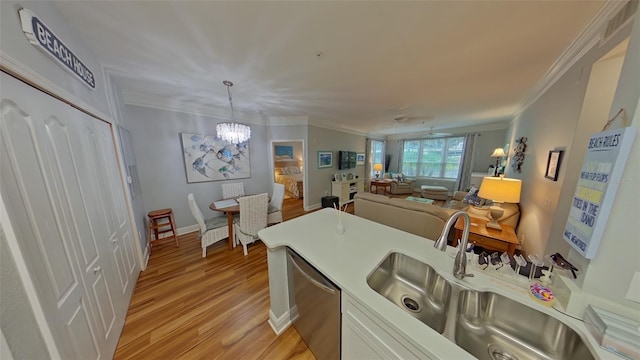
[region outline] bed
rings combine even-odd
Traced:
[[[304,178],[298,161],[294,159],[286,158],[287,159],[277,158],[275,162],[275,182],[285,185],[285,193],[295,198],[299,199],[303,197],[303,190]]]

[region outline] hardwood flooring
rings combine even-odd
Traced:
[[[180,248],[170,241],[154,246],[147,269],[140,274],[116,351],[113,359],[314,359],[313,355],[302,340],[293,326],[277,337],[267,323],[270,308],[266,248],[260,240],[249,246],[249,254],[245,258],[241,246],[229,252],[226,241],[221,241],[209,247],[207,257],[202,259],[200,243],[195,233],[179,236]],[[283,204],[283,219],[287,220],[305,214],[302,208],[302,200],[286,199]]]

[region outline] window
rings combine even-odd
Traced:
[[[465,142],[465,137],[451,137],[447,138],[428,139],[418,140],[408,140],[403,142],[402,173],[408,176],[415,177],[425,177],[436,178],[457,179],[460,169]]]
[[[370,156],[371,162],[371,171],[370,176],[371,178],[375,177],[375,171],[373,171],[373,164],[379,163],[384,165],[384,141],[371,140],[371,152]]]

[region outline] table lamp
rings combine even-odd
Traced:
[[[383,167],[381,163],[377,163],[373,164],[373,169],[376,173],[376,179],[379,179],[380,171],[382,171]]]
[[[490,207],[490,212],[492,217],[492,221],[486,224],[486,228],[502,229],[497,221],[504,213],[504,209],[499,205],[504,202],[513,203],[519,203],[521,191],[522,181],[518,179],[504,178],[504,176],[498,177],[484,177],[480,186],[478,194],[479,197],[492,200],[496,205]]]
[[[505,152],[504,152],[503,148],[496,148],[491,155],[491,157],[495,157],[496,159],[496,165],[494,173],[494,176],[498,177],[496,176],[500,175],[498,173],[499,163],[501,158],[506,156]]]

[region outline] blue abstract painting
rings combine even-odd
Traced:
[[[187,183],[233,179],[249,178],[251,176],[249,144],[248,141],[236,145],[211,135],[181,133],[182,147],[184,157]]]

